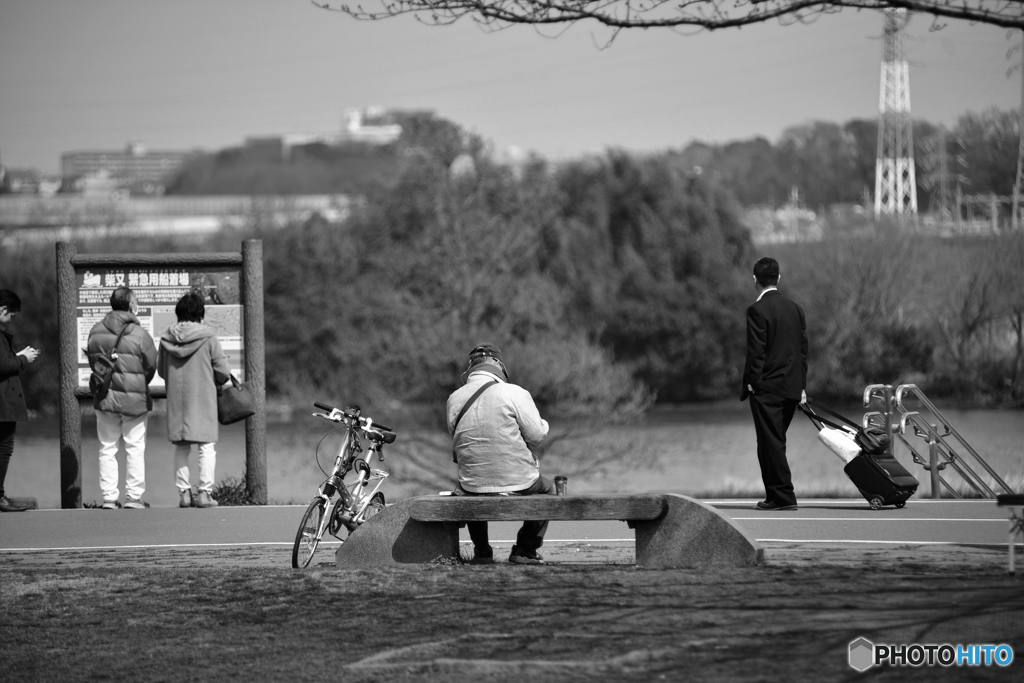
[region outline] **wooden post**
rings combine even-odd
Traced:
[[[245,240],[242,245],[243,321],[243,337],[245,341],[245,379],[256,393],[256,413],[246,420],[246,486],[250,501],[257,504],[266,504],[268,500],[265,443],[266,427],[265,373],[263,298],[263,265],[262,242],[258,240]]]
[[[76,243],[57,242],[56,247],[56,262],[58,293],[59,362],[59,424],[61,508],[82,508],[81,467],[81,408],[76,392],[78,384],[78,362],[76,304],[77,287],[75,270],[71,262],[77,251]]]

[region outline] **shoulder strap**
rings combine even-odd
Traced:
[[[492,380],[479,388],[462,407],[453,425],[452,429],[453,435],[458,425],[470,406],[475,402],[484,391],[493,385],[498,383],[497,380]]]
[[[118,335],[112,348],[111,353],[116,353],[118,350],[118,346],[128,330],[130,323],[126,323]]]
[[[453,436],[461,420],[469,408],[479,397],[482,393],[493,385],[498,383],[498,380],[493,380],[483,385],[468,399],[461,409],[453,424],[452,431]],[[457,457],[453,448],[453,462],[457,463]]]

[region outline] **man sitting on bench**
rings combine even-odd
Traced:
[[[549,424],[542,419],[530,393],[524,389],[508,382],[508,374],[498,348],[485,343],[471,350],[466,372],[462,376],[465,385],[452,393],[447,402],[447,425],[453,440],[453,457],[458,466],[459,482],[456,495],[521,495],[552,494],[556,491],[552,481],[540,475],[539,463],[528,446],[538,446],[548,434]],[[537,551],[542,544],[549,521],[526,521],[520,529],[508,561],[518,564],[540,564],[544,560]],[[493,564],[493,550],[489,544],[487,521],[466,522],[474,547],[473,564]]]

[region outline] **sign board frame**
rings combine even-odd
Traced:
[[[263,267],[262,244],[261,240],[244,240],[240,253],[92,254],[78,254],[75,242],[58,242],[56,246],[57,265],[60,398],[61,508],[82,508],[81,477],[81,402],[92,399],[86,382],[82,383],[84,363],[81,338],[83,325],[90,327],[88,317],[109,310],[109,303],[96,300],[89,290],[110,292],[110,285],[120,285],[119,276],[138,293],[144,320],[155,339],[161,331],[154,328],[167,318],[167,298],[180,294],[182,273],[186,273],[187,289],[193,287],[192,274],[214,274],[201,286],[232,290],[224,298],[232,308],[221,311],[232,318],[236,312],[241,318],[241,343],[226,345],[233,371],[254,389],[257,397],[257,412],[246,420],[246,484],[251,502],[266,505],[267,496],[265,438],[266,419],[263,305]],[[164,388],[158,383],[150,386],[153,398],[166,398]],[[157,273],[157,284],[148,287],[148,277]],[[133,272],[137,277],[134,285],[127,280]],[[143,273],[147,276],[147,285],[142,284]]]

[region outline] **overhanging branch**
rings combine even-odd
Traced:
[[[901,8],[938,17],[961,20],[1010,28],[1024,29],[1024,0],[838,0],[831,2],[816,0],[429,0],[381,0],[373,7],[342,5],[334,6],[313,0],[313,4],[324,9],[339,11],[361,20],[378,20],[412,13],[427,24],[447,25],[466,17],[490,28],[497,29],[517,24],[547,25],[575,23],[590,20],[617,30],[629,28],[692,28],[710,30],[738,27],[776,19],[785,22],[801,21],[817,14],[838,12],[845,8],[878,10]]]

